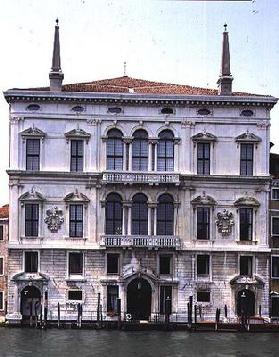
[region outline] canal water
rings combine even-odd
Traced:
[[[50,329],[46,331],[31,329],[18,329],[0,328],[0,356],[3,357],[62,357],[66,356],[73,357],[152,357],[180,357],[203,356],[218,357],[225,356],[230,357],[249,356],[279,356],[279,334],[269,333],[259,333],[255,334],[245,333],[204,333],[174,332],[131,332],[95,330],[66,330]]]

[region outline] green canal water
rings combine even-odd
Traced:
[[[0,328],[0,357],[54,357],[58,356],[83,357],[87,357],[91,356],[98,357],[166,357],[217,356],[215,357],[227,356],[232,357],[237,356],[259,356],[263,357],[268,356],[279,356],[279,334],[269,333],[260,333],[254,334],[246,333],[242,334],[236,333],[204,333],[174,332],[135,332],[83,330],[64,330],[50,329],[46,331],[31,329],[18,329]]]

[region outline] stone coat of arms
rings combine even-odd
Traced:
[[[48,229],[52,232],[50,233],[56,233],[60,229],[63,222],[64,222],[63,213],[61,209],[58,209],[56,206],[51,209],[48,209],[46,212],[47,217],[44,220],[47,225]]]
[[[223,237],[224,236],[231,234],[232,228],[232,227],[234,224],[233,214],[226,209],[224,209],[223,212],[218,212],[217,215],[216,226],[217,224],[218,232],[221,233]]]

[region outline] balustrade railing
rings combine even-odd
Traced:
[[[129,236],[121,235],[103,235],[101,241],[101,245],[108,247],[152,247],[165,248],[163,247],[170,248],[179,248],[181,243],[179,236],[145,236],[133,235]]]
[[[141,172],[133,173],[109,172],[105,172],[106,173],[103,173],[102,181],[110,183],[110,182],[129,183],[170,183],[179,184],[180,179],[179,178],[179,174],[171,173],[149,173]]]

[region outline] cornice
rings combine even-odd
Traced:
[[[224,96],[214,95],[210,96],[202,95],[177,95],[155,94],[117,93],[63,92],[58,93],[43,91],[38,91],[16,90],[12,89],[4,92],[4,97],[8,103],[21,102],[69,102],[74,103],[117,104],[150,105],[189,105],[193,106],[197,105],[228,106],[226,105],[236,106],[262,106],[272,108],[277,102],[277,98],[270,96]]]

